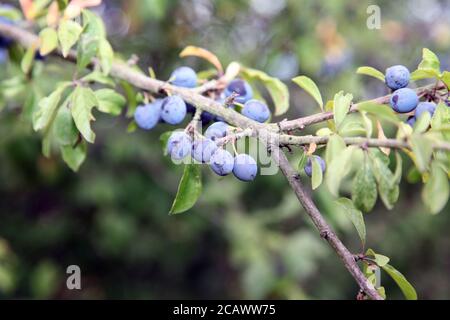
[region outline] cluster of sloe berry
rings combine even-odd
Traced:
[[[181,160],[190,156],[198,162],[208,164],[214,173],[223,176],[233,173],[237,178],[243,181],[250,181],[255,178],[258,170],[257,163],[250,155],[244,154],[233,155],[216,142],[220,139],[226,137],[230,132],[231,127],[220,118],[206,112],[202,112],[201,117],[203,125],[213,121],[215,122],[207,128],[204,134],[194,133],[195,139],[185,131],[176,131],[172,133],[167,142],[167,151],[173,160]],[[188,104],[180,97],[175,94],[161,99],[156,99],[152,102],[137,107],[134,116],[136,124],[142,129],[149,130],[161,122],[173,125],[177,125],[183,122],[188,113],[195,113],[195,107]],[[271,113],[266,104],[253,98],[253,92],[250,85],[242,79],[233,79],[217,98],[224,106],[233,108],[237,105],[242,106],[241,114],[258,122],[263,123],[270,119]],[[173,70],[168,82],[176,86],[187,88],[194,88],[197,84],[197,73],[189,67],[184,66]],[[230,104],[224,103],[231,98]]]
[[[407,87],[410,79],[410,71],[404,66],[400,65],[396,65],[386,69],[385,78],[386,85],[394,91],[390,99],[390,104],[394,111],[401,113],[409,113],[414,111],[414,115],[412,115],[407,119],[407,123],[412,127],[416,121],[424,112],[428,112],[432,117],[435,111],[437,105],[433,102],[419,102],[419,98],[415,91]]]

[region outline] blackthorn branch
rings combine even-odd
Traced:
[[[231,134],[225,133],[218,138],[217,144],[222,145],[244,137],[253,136],[260,139],[270,151],[272,157],[285,176],[301,204],[323,238],[330,244],[364,293],[373,300],[383,299],[376,289],[363,273],[351,253],[340,240],[317,208],[303,185],[297,172],[293,169],[284,153],[280,150],[280,146],[291,145],[313,145],[328,144],[330,136],[296,136],[284,133],[299,129],[302,130],[310,125],[329,120],[334,116],[333,112],[324,112],[306,117],[274,123],[264,124],[270,115],[267,107],[261,102],[238,100],[251,95],[251,88],[240,80],[233,80],[225,74],[218,79],[207,82],[198,87],[194,87],[195,83],[182,78],[193,72],[185,68],[172,76],[178,80],[182,79],[189,82],[182,82],[184,88],[147,76],[124,63],[114,62],[110,70],[110,76],[125,81],[137,88],[156,94],[162,93],[172,95],[161,104],[163,113],[167,104],[178,106],[188,103],[196,107],[196,112],[193,120],[186,130],[169,139],[168,150],[173,157],[183,159],[191,150],[191,134],[195,134],[202,113],[208,113],[221,118],[227,123],[236,127],[237,131]],[[437,84],[420,88],[414,91],[403,87],[409,82],[409,73],[397,65],[387,73],[387,83],[390,88],[398,89],[394,94],[370,100],[371,103],[384,104],[390,101],[397,112],[409,112],[415,108],[419,97],[430,94],[434,97],[445,85],[439,82]],[[234,165],[235,160],[226,150],[206,155],[201,151],[196,158],[202,162],[206,156],[214,158],[212,168],[218,175],[224,175],[233,171],[238,178],[244,181],[252,180],[256,174],[256,163],[251,163],[251,170]],[[410,141],[399,139],[380,139],[356,137],[343,137],[344,144],[365,147],[377,147],[403,149],[412,149]],[[27,31],[12,25],[0,24],[0,34],[9,38],[26,47],[36,46],[39,41],[38,37]],[[223,90],[230,82],[234,90],[227,95],[234,101],[244,104],[243,112],[247,117],[202,94],[210,91]],[[162,118],[168,123],[177,124],[183,121],[185,115],[178,112],[172,113],[173,108],[168,109]],[[144,114],[143,118],[148,119],[145,115],[149,110],[144,107],[135,114],[136,121],[142,127],[151,129],[158,121],[140,123],[140,113]],[[77,54],[73,51],[55,51],[56,54],[70,62],[77,62]],[[430,146],[435,149],[450,151],[450,144],[443,142],[435,142]],[[418,112],[431,112],[430,105],[423,105],[416,111],[415,118],[419,116]],[[86,66],[92,68],[102,62],[93,57]],[[361,105],[367,102],[351,105],[349,112],[356,112]],[[174,138],[186,140],[190,143],[180,145]],[[232,92],[240,92],[240,96],[234,96]],[[397,82],[400,76],[404,78]],[[231,102],[227,99],[224,104]]]

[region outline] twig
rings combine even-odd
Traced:
[[[372,299],[377,300],[383,300],[372,284],[368,280],[361,271],[354,258],[353,254],[347,249],[334,232],[328,223],[327,223],[300,181],[298,173],[293,169],[285,155],[280,149],[277,144],[270,144],[270,148],[272,157],[279,167],[287,179],[291,187],[308,215],[316,227],[320,234],[331,246],[342,260],[345,266],[363,291]]]

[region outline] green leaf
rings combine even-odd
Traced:
[[[370,149],[369,155],[370,155],[372,171],[376,179],[378,188],[378,192],[381,198],[387,209],[391,210],[393,206],[398,199],[399,193],[399,187],[397,182],[395,179],[393,174],[389,168],[387,163],[385,159],[379,151],[377,153]]]
[[[307,154],[303,150],[299,151],[301,152],[300,159],[298,165],[298,169],[300,172],[303,171],[305,166],[306,166],[308,158]]]
[[[64,10],[67,7],[68,3],[69,0],[57,0],[58,7],[60,11]]]
[[[321,184],[323,179],[323,174],[322,169],[316,157],[310,157],[312,165],[312,189],[314,190],[318,188]]]
[[[77,42],[82,31],[82,27],[77,23],[71,20],[63,20],[60,24],[58,30],[58,38],[61,45],[63,57],[67,57],[70,50]]]
[[[58,44],[58,36],[56,31],[52,28],[47,28],[43,29],[39,34],[40,42],[40,53],[43,57],[44,56],[50,53],[57,48]]]
[[[387,264],[382,267],[384,271],[386,271],[397,284],[403,293],[407,300],[417,300],[417,294],[414,288],[406,279],[400,272],[390,265],[388,264]]]
[[[106,30],[103,21],[100,17],[90,10],[84,10],[82,11],[83,21],[83,26],[85,30],[85,33],[98,35],[99,38],[101,38],[105,39],[107,35],[106,34]]]
[[[330,137],[327,144],[325,156],[326,164],[330,165],[333,159],[339,156],[342,152],[342,151],[346,149],[346,144],[343,138],[337,134],[334,134],[330,136]]]
[[[103,73],[106,75],[110,72],[114,58],[114,52],[109,42],[105,39],[101,39],[99,43],[98,53]]]
[[[373,115],[380,119],[383,119],[394,122],[398,122],[399,120],[398,116],[397,115],[392,109],[390,106],[382,104],[378,104],[373,102],[368,101],[366,102],[362,102],[357,105],[357,109],[360,111],[364,111]]]
[[[371,138],[373,133],[373,123],[365,111],[361,111],[361,116],[363,120],[364,128],[365,126],[366,136],[367,138]]]
[[[434,129],[438,130],[445,125],[448,125],[450,122],[450,107],[447,107],[445,103],[442,100],[437,106],[434,114],[431,121],[431,127]]]
[[[429,166],[429,162],[431,158],[433,150],[432,141],[428,138],[422,135],[415,134],[410,137],[411,146],[415,157],[415,163],[420,172],[425,172]]]
[[[291,80],[298,85],[310,94],[316,101],[319,105],[322,110],[323,110],[323,102],[321,94],[317,86],[314,82],[314,81],[309,78],[305,76],[300,76],[296,77]]]
[[[160,139],[159,137],[161,147],[163,151],[165,157],[167,154],[167,144],[168,140],[170,137],[173,131],[167,131],[160,135]]]
[[[93,91],[89,88],[77,86],[71,97],[71,110],[73,118],[78,129],[86,141],[93,143],[95,139],[95,134],[92,130],[90,124],[91,120],[95,120],[91,112],[93,107],[98,106],[98,102],[96,97]]]
[[[21,63],[21,67],[22,71],[26,74],[29,74],[35,60],[36,49],[35,46],[30,46],[27,50],[25,54],[22,59]]]
[[[178,214],[186,211],[193,207],[201,194],[202,189],[201,174],[201,166],[196,164],[186,164],[183,175],[179,185],[177,194],[169,214]]]
[[[376,289],[377,291],[384,300],[386,300],[387,296],[386,295],[385,288],[381,286],[382,287],[379,287]]]
[[[362,66],[364,67],[359,67],[356,72],[358,73],[356,74],[362,74],[370,76],[378,79],[382,81],[383,82],[385,82],[385,77],[383,73],[372,67],[366,66]]]
[[[66,163],[72,170],[76,172],[80,167],[86,158],[87,152],[87,145],[85,141],[81,141],[81,142],[74,147],[75,146],[69,145],[64,145],[60,147],[62,156],[63,159]]]
[[[379,254],[375,253],[372,249],[368,249],[366,252],[367,257],[368,256],[371,256],[376,263],[379,267],[382,267],[389,263],[390,259],[389,257]]]
[[[281,115],[287,112],[289,105],[289,92],[287,86],[283,82],[276,78],[272,77],[261,71],[253,69],[247,68],[242,68],[241,73],[242,71],[243,76],[250,81],[254,80],[262,82],[270,94],[274,104],[275,112],[274,111],[275,116]]]
[[[422,133],[428,130],[429,127],[431,122],[431,116],[429,112],[423,112],[417,120],[413,127],[415,133]]]
[[[87,66],[90,64],[93,57],[96,56],[99,46],[99,40],[100,40],[99,36],[95,34],[83,33],[80,38],[78,43],[77,54],[77,65],[78,71],[82,71]]]
[[[415,81],[420,80],[432,78],[439,78],[439,73],[435,70],[431,69],[421,70],[420,69],[412,72],[410,76],[411,81]]]
[[[343,136],[349,137],[354,136],[358,136],[365,135],[366,133],[366,129],[364,123],[364,121],[361,115],[353,113],[346,116],[339,128],[339,133]]]
[[[329,136],[333,135],[333,131],[326,127],[322,128],[320,128],[316,133],[317,136]]]
[[[364,212],[370,212],[373,208],[376,202],[377,196],[377,188],[376,181],[369,164],[366,160],[364,164],[357,173],[353,181],[352,190],[352,199],[354,203],[356,208]]]
[[[42,99],[41,100],[38,105],[38,109],[36,111],[33,115],[33,129],[36,131],[48,128],[56,115],[57,108],[61,99],[64,90],[71,84],[67,82],[59,84],[55,91],[48,96]]]
[[[335,202],[340,209],[345,213],[355,227],[360,238],[362,243],[363,248],[365,246],[366,236],[366,230],[363,215],[360,211],[355,208],[352,201],[346,198],[341,198],[335,201]]]
[[[431,166],[430,175],[422,191],[422,198],[429,211],[434,214],[439,213],[445,206],[448,200],[450,194],[449,183],[447,174],[438,163],[434,161]]]
[[[330,163],[326,171],[325,177],[326,183],[330,191],[333,195],[337,196],[340,184],[342,180],[350,171],[351,167],[349,164],[354,150],[355,150],[352,145],[344,150],[333,159]]]
[[[64,146],[73,146],[76,142],[78,138],[78,131],[72,118],[71,112],[68,107],[68,103],[69,99],[61,106],[58,111],[54,122],[53,129],[54,135],[58,143]]]
[[[125,105],[126,101],[124,97],[111,89],[101,89],[94,92],[98,102],[98,107],[99,111],[110,114],[114,115],[118,115],[121,113],[122,109]]]
[[[423,70],[432,72],[436,72],[439,76],[440,72],[440,62],[437,56],[430,50],[426,48],[423,49],[422,60],[418,67],[419,70]]]
[[[450,72],[448,71],[444,71],[441,76],[442,83],[443,81],[444,83],[448,89],[449,87],[450,89]]]
[[[86,82],[96,82],[105,85],[113,87],[115,87],[115,84],[113,79],[105,75],[98,71],[93,71],[93,72],[85,76],[81,79],[81,81]]]
[[[403,163],[401,155],[398,151],[395,152],[396,162],[396,167],[394,175],[394,180],[398,185],[401,181],[402,175],[402,163]]]
[[[342,123],[346,116],[350,108],[350,107],[353,97],[351,94],[348,94],[344,95],[343,91],[341,91],[335,95],[334,100],[334,110],[333,110],[335,125],[336,123],[336,127],[338,130],[341,123]]]

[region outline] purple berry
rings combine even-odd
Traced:
[[[176,131],[171,134],[168,140],[167,145],[167,152],[170,157],[174,160],[182,160],[191,153],[192,147],[192,140],[190,136],[183,131]]]
[[[139,127],[145,130],[149,130],[155,127],[159,122],[161,117],[162,103],[163,99],[158,99],[151,103],[141,106],[137,106],[134,116],[135,121]]]
[[[304,168],[304,170],[307,176],[312,177],[312,163],[311,158],[308,158],[307,162]],[[325,172],[326,166],[325,161],[319,156],[315,155],[314,158],[319,164],[322,170],[322,172]]]
[[[263,123],[267,121],[270,117],[270,111],[266,104],[257,100],[253,99],[246,102],[242,110],[242,114],[247,117],[258,122]]]
[[[177,95],[167,97],[163,100],[162,107],[161,117],[164,122],[174,125],[181,123],[184,119],[186,115],[187,111],[186,105],[184,101]]]
[[[233,171],[234,163],[234,157],[227,151],[223,149],[219,148],[212,154],[212,155],[210,159],[210,164],[209,164],[211,168],[217,175],[221,176],[225,176],[232,172]]]
[[[249,100],[253,97],[253,93],[252,89],[249,84],[245,81],[240,79],[233,79],[229,84],[224,91],[225,98],[226,97],[228,97],[233,93],[239,94],[238,95],[235,99],[236,102],[243,104]]]
[[[415,91],[411,89],[407,88],[403,88],[395,91],[392,95],[390,99],[390,104],[393,109],[397,112],[402,113],[407,113],[412,111],[418,106],[419,99]]]
[[[432,118],[436,109],[436,104],[432,102],[420,102],[417,106],[415,110],[415,114],[414,115],[416,119],[419,119],[421,115],[425,112],[428,112]]]
[[[414,116],[410,116],[406,121],[406,123],[412,127],[413,127],[416,121],[416,117]]]
[[[178,68],[173,71],[170,77],[170,82],[174,85],[179,87],[192,88],[196,87],[197,83],[197,76],[195,72],[192,68],[184,66]]]
[[[205,132],[205,137],[214,141],[219,138],[223,138],[227,135],[228,125],[224,122],[219,122],[221,121],[213,123],[211,126],[209,126]]]
[[[248,182],[254,180],[256,176],[258,168],[257,165],[256,161],[250,156],[246,154],[240,154],[235,157],[234,162],[233,175],[234,173],[235,177],[242,181]]]
[[[204,139],[200,140],[196,140],[193,145],[192,153],[192,157],[199,162],[205,163],[209,162],[212,155],[217,149],[218,148],[217,146],[212,140],[208,139]]]
[[[400,65],[396,65],[386,69],[385,78],[386,85],[390,88],[390,89],[395,90],[406,87],[408,85],[410,78],[410,73],[408,69],[404,66]]]

